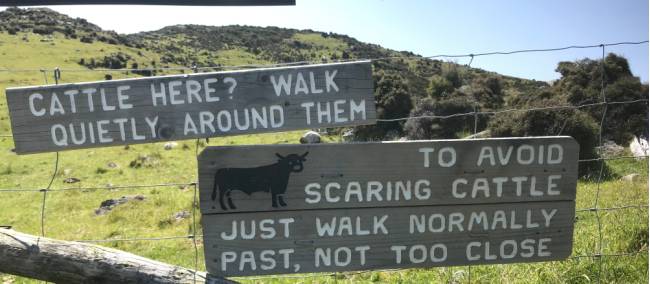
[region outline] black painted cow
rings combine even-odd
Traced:
[[[236,209],[231,197],[231,192],[235,190],[241,191],[249,195],[256,192],[266,192],[271,193],[272,207],[287,206],[282,196],[286,191],[291,172],[297,173],[303,171],[303,163],[309,152],[305,152],[303,155],[291,154],[285,156],[275,153],[279,159],[276,163],[268,165],[251,168],[223,168],[219,169],[215,172],[212,200],[215,201],[218,193],[219,201],[220,205],[223,210]],[[227,207],[224,201],[224,197],[227,197]]]

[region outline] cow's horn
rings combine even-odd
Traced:
[[[305,153],[301,155],[301,158],[305,158],[309,153],[309,151],[305,152]]]
[[[278,153],[275,153],[275,155],[281,159],[285,159],[285,157],[284,157]]]

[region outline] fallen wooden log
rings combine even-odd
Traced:
[[[13,230],[0,228],[0,272],[58,283],[216,283],[237,283],[226,279],[214,277],[201,272],[152,260],[126,252],[96,245],[78,242],[64,241],[40,237],[22,233]]]

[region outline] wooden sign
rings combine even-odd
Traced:
[[[579,146],[571,137],[540,137],[536,138],[514,138],[339,144],[277,145],[209,147],[199,156],[199,185],[207,271],[223,277],[270,274],[483,264],[541,261],[564,259],[571,253],[576,190]]]
[[[302,129],[371,124],[376,120],[371,67],[369,60],[357,62],[315,65],[154,77],[85,83],[12,88],[6,91],[16,152],[20,154],[174,140]]]

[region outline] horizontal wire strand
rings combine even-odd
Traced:
[[[601,44],[587,45],[575,45],[553,48],[531,49],[525,49],[506,51],[498,51],[477,53],[459,54],[442,54],[427,56],[389,56],[361,59],[363,58],[340,60],[334,60],[329,63],[343,63],[361,60],[380,61],[398,59],[425,59],[448,58],[457,58],[502,55],[508,55],[526,53],[552,52],[565,50],[599,48],[611,46],[634,45],[648,44],[648,39],[641,41],[627,41]],[[190,66],[149,68],[121,68],[117,69],[101,68],[92,69],[78,68],[61,68],[60,71],[69,72],[133,72],[156,71],[160,70],[164,71],[197,70],[221,70],[251,68],[266,68],[292,66],[319,63],[323,63],[318,61],[297,61],[293,62],[289,62],[270,64],[259,64],[212,66],[194,67]],[[41,72],[52,68],[0,68],[0,72]]]
[[[601,102],[577,105],[564,105],[518,109],[514,108],[510,109],[495,111],[477,111],[447,115],[433,115],[411,116],[399,118],[387,119],[377,119],[378,122],[391,122],[404,121],[414,119],[447,119],[464,116],[487,115],[498,115],[503,113],[518,112],[526,112],[552,110],[573,109],[578,109],[596,106],[609,105],[634,104],[635,103],[647,103],[649,99],[634,99],[636,100],[617,101]],[[0,134],[0,137],[12,137],[12,134]]]
[[[71,187],[56,189],[48,189],[46,190],[52,192],[61,191],[81,191],[85,190],[120,189],[132,189],[153,188],[157,187],[192,186],[196,183],[193,182],[189,182],[185,183],[164,183],[147,185],[139,184],[129,185],[107,186],[76,187]],[[618,157],[609,157],[589,159],[581,159],[577,162],[586,162],[614,160],[625,159],[646,159],[650,156],[620,156]],[[0,188],[0,192],[41,192],[45,189],[28,189],[6,188]]]

